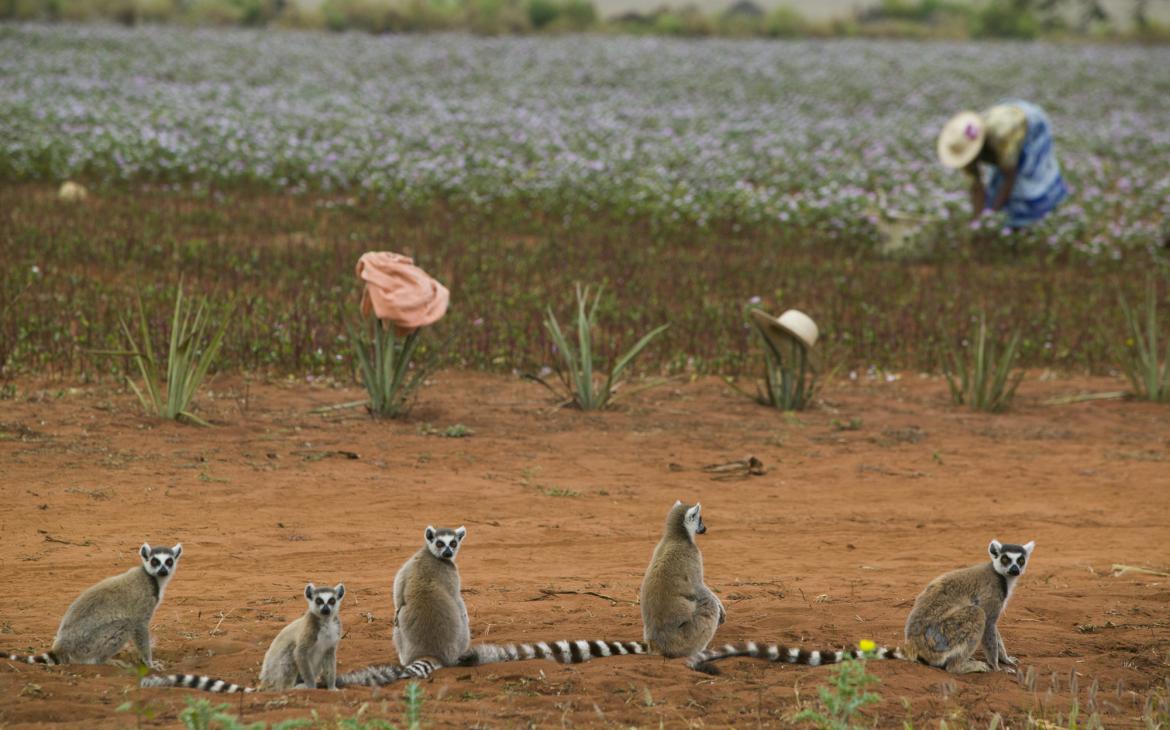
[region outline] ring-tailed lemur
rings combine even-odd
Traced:
[[[157,607],[161,603],[167,584],[173,576],[182,552],[182,546],[153,548],[144,542],[139,551],[141,565],[119,575],[108,578],[84,591],[69,607],[62,619],[52,649],[39,655],[22,655],[0,652],[0,657],[28,663],[55,664],[77,663],[98,664],[107,661],[120,651],[128,640],[133,643],[142,663],[154,668],[151,650],[150,622]]]
[[[1016,660],[1007,654],[997,627],[997,622],[1034,547],[1034,541],[1023,545],[1005,544],[993,539],[989,546],[990,562],[947,573],[933,580],[918,597],[907,619],[904,647],[878,647],[868,654],[869,658],[915,661],[955,673],[978,672],[999,668],[999,661],[1015,666]],[[862,654],[855,650],[818,652],[750,642],[697,653],[687,661],[691,668],[713,674],[718,673],[712,662],[734,657],[749,657],[784,663],[812,665],[834,663]],[[971,656],[981,645],[988,662],[974,661]]]
[[[706,529],[701,516],[701,504],[687,506],[677,500],[668,515],[663,536],[655,549],[641,588],[641,607],[644,629],[644,639],[653,651],[668,657],[689,656],[705,648],[713,637],[719,625],[725,621],[726,614],[720,599],[704,584],[702,555],[695,541],[695,535],[705,533]]]
[[[1034,540],[1022,545],[1001,543],[993,539],[987,547],[992,561],[947,573],[932,580],[917,598],[906,622],[904,651],[907,657],[957,674],[998,670],[1001,659],[1008,666],[1015,666],[1017,660],[1007,654],[997,623],[1035,546]],[[986,662],[973,660],[973,655],[982,646]]]
[[[463,526],[454,530],[427,525],[424,533],[425,545],[401,567],[394,579],[393,596],[395,611],[393,639],[401,663],[405,665],[421,658],[430,658],[442,666],[454,666],[470,645],[469,619],[461,593],[460,577],[455,558],[467,534]]]
[[[307,583],[304,594],[308,606],[306,612],[281,630],[271,644],[264,658],[258,687],[241,686],[208,676],[181,674],[144,677],[141,682],[142,687],[179,687],[221,693],[268,691],[285,691],[296,688],[316,688],[323,685],[325,689],[335,689],[339,684],[336,675],[336,650],[340,641],[342,630],[338,612],[345,593],[344,583],[331,588],[316,588],[313,583]]]
[[[401,567],[394,579],[393,596],[395,611],[393,639],[401,665],[375,665],[348,673],[337,679],[340,686],[364,685],[380,686],[408,678],[427,678],[438,668],[456,666],[470,645],[470,632],[468,615],[460,593],[461,587],[459,572],[454,560],[467,534],[466,528],[461,526],[455,530],[428,525],[424,531],[424,546]]]

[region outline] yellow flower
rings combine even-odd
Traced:
[[[868,654],[876,651],[876,643],[873,641],[868,639],[864,639],[859,642],[858,646],[860,650],[864,653]]]

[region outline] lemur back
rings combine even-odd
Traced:
[[[689,656],[705,648],[725,619],[725,612],[720,599],[703,583],[703,566],[701,554],[694,537],[707,531],[701,517],[701,505],[686,506],[678,500],[669,512],[663,536],[655,549],[641,588],[641,606],[645,640],[651,649],[668,657]]]
[[[469,620],[461,593],[460,577],[454,559],[466,535],[464,526],[454,530],[443,528],[438,529],[428,525],[424,532],[425,546],[403,565],[395,577],[393,595],[395,610],[393,640],[402,664],[407,665],[418,659],[428,658],[443,666],[455,666],[470,644]]]
[[[122,574],[108,578],[89,588],[76,598],[64,614],[51,650],[38,655],[0,654],[3,658],[30,663],[53,664],[78,663],[97,664],[105,662],[117,654],[128,641],[133,643],[142,663],[153,667],[149,626],[157,606],[161,603],[167,584],[173,575],[182,552],[182,546],[153,548],[144,542],[139,551],[141,565]]]
[[[160,675],[145,677],[140,683],[143,688],[173,687],[186,688],[219,693],[249,693],[259,691],[285,691],[297,688],[317,688],[336,689],[340,684],[336,675],[336,652],[342,633],[338,611],[346,590],[343,583],[331,588],[318,588],[309,582],[304,593],[308,608],[304,614],[283,628],[272,642],[265,656],[261,671],[259,687],[253,688],[202,675]]]

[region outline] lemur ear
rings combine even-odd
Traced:
[[[433,542],[435,535],[435,529],[432,525],[428,525],[425,530],[424,535],[426,542],[429,543]]]
[[[141,558],[145,560],[149,558],[151,552],[151,548],[149,544],[144,542],[140,549],[140,554]]]
[[[174,559],[177,560],[181,556],[182,552],[182,543],[177,543],[172,549]]]
[[[692,520],[699,517],[701,512],[701,504],[697,503],[689,509],[688,509],[685,516],[687,520]]]
[[[313,583],[310,582],[306,584],[304,594],[306,599],[311,599],[315,591],[315,587]]]
[[[990,542],[988,549],[989,553],[993,558],[998,557],[1002,549],[1002,544],[998,540],[994,539]]]
[[[341,601],[345,594],[345,587],[343,583],[340,583],[335,586],[334,590],[336,597],[337,601]]]
[[[467,529],[463,526],[461,526],[455,530],[456,537],[462,542],[467,534]]]
[[[683,504],[681,500],[676,499],[676,501],[672,507],[672,508],[675,507],[679,506]]]
[[[1030,557],[1035,545],[1035,541],[1030,541],[1023,546],[1026,554]]]

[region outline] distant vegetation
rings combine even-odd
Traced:
[[[0,19],[27,21],[110,21],[128,25],[147,23],[177,23],[210,26],[280,27],[378,33],[406,33],[440,31],[465,31],[482,35],[578,32],[585,31],[692,37],[743,37],[772,38],[811,37],[975,38],[1091,37],[1170,42],[1170,28],[1150,20],[1149,5],[1167,0],[1135,0],[1123,32],[1121,18],[1109,16],[1099,0],[984,0],[972,4],[945,0],[882,0],[880,5],[840,19],[812,21],[788,4],[766,10],[752,0],[739,0],[722,12],[706,12],[691,3],[681,7],[664,5],[650,13],[631,12],[604,19],[592,0],[324,0],[318,4],[285,0],[0,0]]]

